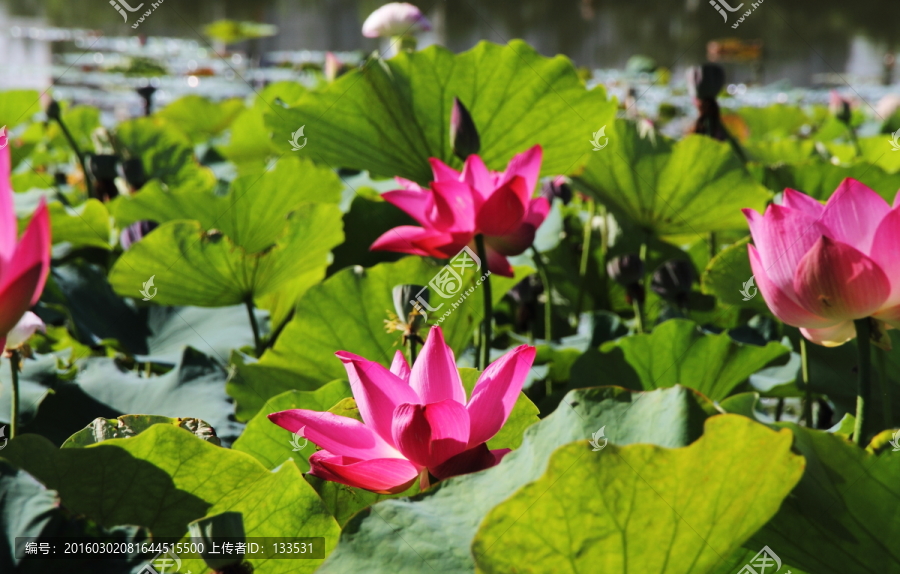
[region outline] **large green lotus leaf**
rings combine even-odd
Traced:
[[[42,297],[42,303],[50,305],[54,309],[63,311],[70,321],[70,328],[81,343],[92,346],[100,344],[104,339],[114,339],[127,349],[135,353],[146,352],[146,342],[151,333],[146,325],[145,314],[127,303],[113,291],[108,282],[106,272],[102,267],[77,259],[62,265],[54,265]],[[127,290],[132,297],[138,296],[142,284],[149,276]]]
[[[59,381],[60,373],[57,367],[57,358],[53,355],[36,354],[32,357],[23,360],[21,364],[22,369],[19,375],[19,422],[26,425],[37,415],[39,407]],[[10,423],[11,413],[11,367],[9,358],[0,357],[0,422],[0,426]]]
[[[742,107],[737,112],[745,122],[749,130],[750,139],[756,141],[777,139],[795,135],[804,124],[810,123],[810,119],[800,107],[778,104],[767,107]]]
[[[136,157],[142,160],[145,173],[148,179],[158,179],[168,186],[173,187],[187,186],[196,189],[211,189],[215,183],[215,177],[212,171],[197,162],[190,139],[177,128],[165,121],[157,118],[138,118],[120,123],[116,130],[116,137],[131,157]]]
[[[611,446],[597,455],[585,439],[562,447],[552,454],[545,473],[490,511],[481,524],[472,546],[478,571],[487,574],[527,571],[572,574],[591,571],[643,574],[705,574],[711,572],[723,557],[732,553],[771,518],[804,472],[804,458],[791,452],[792,435],[788,431],[775,432],[739,415],[723,415],[708,419],[703,437],[688,447],[672,450],[651,445]],[[759,461],[765,459],[766,473],[758,473]]]
[[[76,208],[69,208],[55,202],[48,205],[48,209],[50,216],[52,239],[54,245],[65,242],[69,244],[72,248],[93,247],[110,250],[110,217],[105,205],[96,199],[91,199]]]
[[[751,550],[744,547],[738,549],[725,559],[719,563],[717,567],[710,571],[713,574],[733,574],[741,569],[745,565],[750,563],[759,553],[763,547]],[[775,574],[779,572],[785,574],[811,574],[813,573],[799,569],[796,565],[786,563],[780,555],[779,557],[782,561],[782,566]]]
[[[857,163],[850,165],[835,165],[822,160],[811,160],[802,163],[771,167],[765,175],[767,186],[774,191],[782,191],[786,188],[796,189],[822,201],[827,200],[837,189],[840,183],[846,178],[855,178],[874,190],[891,205],[900,185],[900,173],[888,173],[876,165],[867,163]]]
[[[542,175],[569,173],[587,158],[591,133],[612,121],[616,105],[607,99],[602,87],[587,91],[569,60],[560,56],[548,60],[523,41],[515,40],[505,46],[484,42],[459,55],[436,45],[417,52],[403,52],[389,60],[371,59],[362,69],[351,71],[319,91],[307,93],[288,109],[273,108],[266,113],[266,121],[276,143],[287,151],[291,133],[303,126],[309,144],[300,152],[329,165],[366,170],[375,176],[400,176],[425,184],[434,179],[428,160],[432,156],[459,168],[462,162],[453,155],[449,140],[449,126],[453,97],[458,97],[467,107],[480,134],[481,156],[490,169],[503,170],[512,156],[540,143],[544,151]]]
[[[182,131],[195,142],[203,141],[220,133],[229,126],[234,119],[244,108],[243,101],[239,98],[233,98],[219,102],[213,102],[204,97],[196,95],[186,95],[169,104],[154,115],[163,118]]]
[[[795,447],[807,460],[807,469],[801,481],[786,500],[778,514],[746,545],[751,548],[769,545],[786,561],[815,574],[872,573],[900,573],[900,550],[895,542],[900,520],[900,459],[889,450],[877,456],[855,446],[845,438],[788,423],[775,425],[792,430],[796,438]],[[764,471],[756,475],[761,477],[768,472],[768,458]]]
[[[200,222],[179,220],[165,223],[134,245],[119,258],[110,274],[110,283],[118,293],[136,297],[144,283],[153,277],[157,293],[153,299],[157,304],[214,307],[239,304],[251,298],[256,298],[282,290],[296,297],[323,278],[331,249],[342,242],[341,213],[337,206],[329,204],[302,204],[291,216],[287,230],[272,249],[262,253],[249,253],[237,246],[229,237],[217,232],[207,233]]]
[[[795,138],[785,138],[772,141],[750,141],[742,144],[752,160],[767,165],[786,163],[796,163],[812,158],[815,153],[815,143],[811,140],[803,140]]]
[[[113,212],[119,225],[123,227],[139,220],[153,220],[160,223],[176,220],[190,219],[199,221],[206,232],[216,228],[249,253],[256,253],[271,247],[283,232],[288,223],[288,216],[304,203],[336,203],[340,200],[341,182],[333,170],[317,167],[307,160],[287,156],[278,161],[274,168],[261,175],[243,176],[236,179],[226,195],[218,195],[211,191],[196,191],[189,188],[167,191],[158,184],[149,183],[134,197],[117,201]]]
[[[894,150],[891,143],[893,138],[888,134],[864,138],[859,138],[859,144],[862,156],[865,160],[879,167],[888,173],[894,174],[900,171],[900,152]]]
[[[691,135],[676,143],[662,137],[642,137],[633,121],[618,120],[607,126],[608,146],[601,151],[593,152],[583,172],[575,178],[576,184],[616,211],[623,213],[637,225],[658,235],[696,234],[705,232],[748,228],[740,209],[748,207],[761,209],[772,195],[748,174],[728,144],[703,136]]]
[[[231,349],[254,345],[252,328],[245,305],[237,305],[232,307],[216,308],[150,306],[147,315],[147,325],[150,331],[144,352],[135,352],[135,357],[138,361],[164,363],[174,365],[179,361],[186,347],[192,347],[219,361],[223,365],[227,364]],[[261,331],[265,332],[266,319],[264,311],[254,310]]]
[[[702,332],[694,322],[681,319],[673,319],[664,322],[654,328],[652,333],[626,337],[605,343],[599,348],[603,354],[622,353],[626,362],[633,370],[642,387],[646,390],[671,387],[677,384],[697,390],[714,401],[722,400],[739,384],[774,360],[789,354],[791,350],[778,342],[771,342],[764,346],[737,343],[726,331],[718,335]],[[593,380],[579,381],[582,386],[616,381],[597,380],[596,374]],[[604,368],[594,369],[594,373],[609,373]]]
[[[308,291],[297,304],[295,317],[287,325],[272,348],[268,349],[257,364],[247,366],[248,370],[265,366],[296,373],[296,388],[315,387],[346,376],[343,366],[334,355],[335,351],[346,350],[389,367],[400,344],[400,332],[387,333],[384,322],[395,312],[391,292],[397,284],[427,285],[443,267],[432,261],[417,257],[407,257],[395,263],[383,263],[368,269],[357,267],[344,269]],[[479,288],[461,302],[441,324],[445,339],[458,357],[468,344],[483,315],[483,289]],[[491,275],[494,305],[498,304],[506,292],[530,272],[530,268],[516,267],[514,279]],[[433,293],[430,302],[431,306],[444,305],[437,312],[427,314],[431,325],[457,301],[442,298]],[[470,270],[463,278],[464,288],[475,283],[476,275]],[[423,329],[422,335],[427,337],[427,330]]]
[[[29,121],[33,115],[41,110],[40,99],[40,93],[35,90],[7,90],[0,93],[0,127],[5,126],[12,128],[21,123]]]
[[[750,265],[747,246],[750,240],[749,236],[720,251],[705,269],[701,278],[702,291],[707,294],[715,295],[722,304],[743,307],[748,307],[760,312],[767,313],[768,309],[767,305],[755,282],[752,286],[746,283],[754,276]],[[751,297],[748,301],[742,291]]]
[[[300,470],[305,473],[309,470],[308,457],[315,452],[315,446],[302,439],[299,444],[305,444],[305,448],[295,452],[291,433],[268,420],[268,414],[291,409],[304,409],[325,412],[344,398],[352,396],[348,382],[341,380],[335,380],[313,391],[303,391],[291,390],[273,397],[266,402],[257,415],[250,420],[240,437],[235,441],[233,448],[247,453],[255,457],[267,468],[274,468],[288,460],[294,460]]]
[[[24,435],[13,440],[3,452],[3,457],[36,477],[49,488],[56,489],[67,507],[96,521],[101,525],[132,524],[148,527],[157,536],[181,536],[187,533],[187,522],[226,511],[242,512],[247,537],[276,536],[280,537],[325,536],[327,554],[334,547],[339,528],[314,491],[303,479],[295,465],[290,463],[271,473],[249,455],[215,446],[171,425],[159,424],[132,438],[110,440],[84,448],[58,449],[40,436]],[[318,560],[276,561],[253,561],[257,573],[313,572],[318,564]],[[209,572],[200,561],[191,561],[184,566],[196,572]]]
[[[704,419],[716,412],[713,405],[704,398],[682,387],[635,394],[620,388],[606,387],[580,390],[569,393],[556,411],[527,430],[521,446],[507,455],[498,466],[482,472],[451,478],[411,499],[384,501],[355,515],[346,525],[337,549],[321,568],[320,573],[370,572],[375,573],[419,573],[434,568],[446,573],[471,573],[474,567],[470,547],[478,526],[489,511],[523,486],[544,474],[550,454],[560,446],[574,441],[587,439],[603,427],[610,443],[621,445],[643,442],[671,448],[686,446],[702,435]]]
[[[209,423],[224,443],[230,444],[240,433],[244,426],[231,420],[233,405],[224,391],[226,372],[218,362],[188,347],[176,367],[164,375],[146,377],[137,372],[124,370],[113,359],[101,358],[90,358],[85,361],[75,381],[85,393],[100,403],[120,413],[134,413],[158,415],[175,418],[197,418]],[[82,429],[97,417],[112,418],[99,413],[83,412]]]
[[[204,440],[208,441],[216,445],[221,445],[210,425],[204,421],[194,418],[174,418],[155,415],[124,415],[113,419],[97,418],[89,425],[71,436],[62,444],[60,448],[79,448],[116,438],[129,438],[141,433],[156,424],[169,424],[185,430]]]
[[[21,561],[15,557],[16,537],[39,537],[43,531],[53,521],[59,502],[55,492],[47,489],[25,471],[16,468],[0,459],[0,533],[0,569],[4,572],[15,572],[17,564]],[[7,439],[3,439],[5,447]]]
[[[406,255],[401,252],[373,251],[369,249],[376,239],[389,230],[402,225],[416,225],[415,220],[397,207],[383,200],[377,201],[357,195],[353,200],[348,211],[343,217],[346,240],[333,251],[334,259],[328,270],[329,275],[353,265],[369,267],[379,263],[396,261]]]

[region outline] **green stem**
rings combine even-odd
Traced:
[[[586,290],[587,276],[587,270],[590,254],[592,235],[592,223],[595,212],[595,202],[592,200],[588,200],[588,216],[583,228],[582,253],[579,271],[580,278],[579,287],[575,311],[576,319],[579,317],[582,309],[584,295]]]
[[[407,348],[410,367],[414,365],[417,356],[416,341],[416,335],[412,334],[407,337]]]
[[[533,258],[538,269],[538,271],[544,290],[545,302],[544,309],[545,331],[545,339],[548,343],[552,340],[552,288],[546,268],[539,252],[532,246]]]
[[[891,381],[888,375],[887,368],[885,363],[886,353],[879,351],[876,355],[878,361],[880,374],[879,379],[882,385],[883,405],[883,415],[885,419],[883,428],[893,428],[892,395],[890,387]]]
[[[783,415],[785,399],[783,398],[779,398],[777,402],[775,414],[775,421],[779,423]]]
[[[635,296],[632,301],[635,316],[636,326],[636,330],[638,334],[644,334],[643,322],[644,324],[643,310],[643,306]]]
[[[482,370],[486,368],[490,361],[490,348],[492,336],[492,295],[490,274],[483,281],[483,291],[484,315],[482,327],[482,335],[480,343],[480,367]],[[475,236],[476,247],[484,269],[489,269],[488,264],[488,258],[483,235],[479,234]]]
[[[252,299],[248,297],[245,301],[245,304],[247,309],[253,333],[254,339],[255,350],[258,358],[262,353],[263,349],[261,339],[259,327],[254,311],[254,305]]]
[[[91,177],[87,169],[87,168],[84,156],[78,147],[73,137],[60,117],[56,120],[64,134],[69,144],[76,156],[82,169],[87,192],[89,198],[94,198],[93,186],[91,181]]]
[[[801,336],[800,341],[801,367],[802,380],[804,385],[805,392],[804,407],[804,417],[807,427],[811,428],[815,427],[812,417],[812,404],[813,398],[809,380],[808,359],[806,342],[805,338]]]
[[[715,232],[709,232],[708,247],[709,245],[709,260],[711,261],[716,256],[718,248],[717,247],[717,237]]]
[[[862,448],[865,435],[866,404],[868,401],[871,389],[870,371],[871,367],[870,358],[870,319],[866,317],[854,321],[856,332],[858,355],[858,383],[856,416],[854,432],[854,443]]]
[[[20,405],[19,394],[19,370],[20,355],[17,350],[12,350],[10,361],[12,378],[11,383],[11,409],[10,432],[10,439],[14,438],[18,433],[18,425]]]

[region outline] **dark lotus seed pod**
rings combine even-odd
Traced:
[[[454,98],[453,108],[451,112],[450,129],[450,142],[455,155],[464,161],[470,155],[479,153],[480,148],[480,138],[476,127],[473,120],[466,107],[460,102],[458,98]]]
[[[656,269],[653,275],[650,288],[661,297],[669,301],[673,301],[681,305],[685,303],[688,295],[691,291],[695,276],[692,264],[684,260],[669,260]]]
[[[149,220],[143,220],[134,223],[125,228],[120,234],[120,244],[124,250],[128,250],[133,244],[139,241],[158,226],[157,222]]]
[[[147,179],[142,160],[139,158],[131,158],[123,161],[122,166],[125,179],[129,186],[134,190],[139,190],[146,184]]]
[[[725,71],[720,65],[707,63],[700,66],[694,66],[689,68],[686,73],[688,90],[692,97],[699,99],[716,98],[723,88],[725,84]]]
[[[49,119],[59,121],[60,119],[61,111],[59,103],[55,100],[51,100],[46,109],[46,114]]]
[[[644,274],[644,266],[643,262],[637,254],[628,254],[616,257],[609,261],[607,265],[607,272],[610,278],[626,287],[640,282],[643,278]]]

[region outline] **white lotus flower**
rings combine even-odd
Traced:
[[[382,37],[389,37],[412,34],[421,31],[428,31],[432,29],[431,24],[418,7],[408,3],[393,2],[384,5],[372,12],[363,24],[362,33],[365,37],[373,38]]]

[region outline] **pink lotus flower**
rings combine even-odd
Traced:
[[[503,356],[483,371],[468,402],[456,365],[453,352],[445,343],[440,327],[433,327],[411,371],[402,353],[398,350],[389,371],[379,364],[344,351],[336,353],[346,368],[355,400],[364,422],[330,413],[298,409],[269,414],[270,421],[292,432],[304,431],[304,436],[322,448],[309,458],[310,474],[328,480],[381,493],[403,492],[420,476],[427,486],[429,474],[438,479],[485,469],[497,464],[510,449],[489,450],[485,443],[501,429],[512,410],[535,356],[535,347],[522,345]]]
[[[435,179],[428,190],[411,181],[396,177],[402,189],[383,193],[384,199],[408,213],[423,226],[401,226],[391,229],[376,240],[370,249],[392,251],[442,258],[452,258],[466,246],[474,247],[474,235],[484,234],[488,257],[488,268],[494,273],[509,277],[514,275],[506,256],[519,255],[532,244],[537,229],[548,215],[550,204],[544,197],[532,198],[540,169],[542,149],[537,145],[511,159],[504,173],[489,171],[479,156],[469,155],[460,174],[435,157],[430,159]]]
[[[408,3],[393,2],[384,5],[372,12],[363,24],[362,31],[363,36],[370,38],[387,37],[402,35],[408,35],[420,31],[428,31],[432,29],[431,24],[418,7]]]
[[[2,148],[0,152],[0,349],[4,346],[6,336],[17,324],[29,308],[36,304],[42,292],[49,271],[51,238],[49,218],[46,203],[42,200],[21,239],[17,241],[17,223],[10,180],[11,163],[9,148]]]
[[[750,262],[759,289],[772,312],[785,323],[799,328],[807,339],[824,346],[837,346],[855,337],[854,320],[870,316],[900,328],[900,195],[896,197],[893,209],[877,193],[858,181],[846,178],[825,205],[797,191],[786,188],[782,205],[770,205],[763,216],[750,209],[743,210],[748,221],[755,246],[748,246]]]

